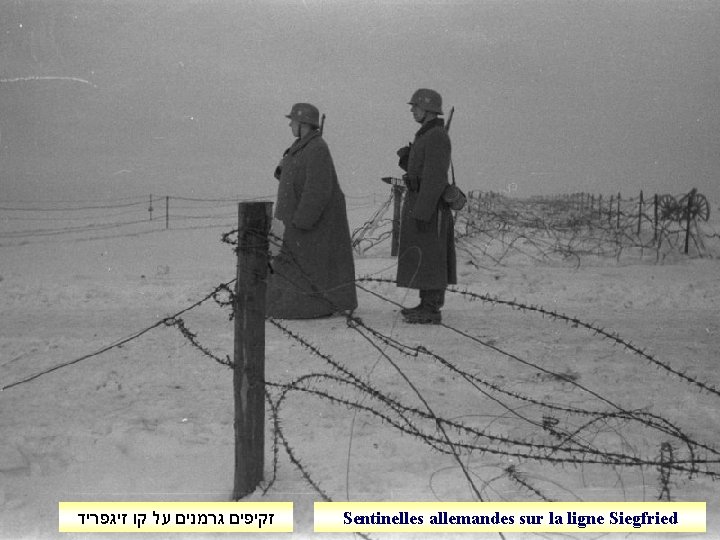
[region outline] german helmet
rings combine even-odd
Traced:
[[[430,89],[421,88],[415,91],[408,103],[409,104],[417,106],[426,111],[435,113],[441,115],[443,114],[442,107],[442,96],[437,92]]]
[[[319,117],[319,110],[311,104],[307,103],[297,103],[292,106],[291,112],[285,117],[292,120],[296,120],[301,123],[305,123],[317,128],[320,124]]]

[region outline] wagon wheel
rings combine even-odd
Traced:
[[[690,219],[708,221],[710,212],[709,204],[705,196],[699,193],[695,193],[689,209]],[[682,220],[688,220],[688,202],[689,194],[685,194],[677,203],[677,210]]]
[[[691,208],[691,217],[699,219],[703,221],[708,221],[710,214],[710,207],[708,201],[704,195],[697,193],[694,198],[692,207]]]
[[[674,220],[678,219],[678,204],[673,196],[669,194],[666,194],[659,196],[657,204],[658,204],[658,208],[661,219],[666,220]]]

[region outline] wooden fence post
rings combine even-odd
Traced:
[[[654,194],[654,228],[653,243],[656,243],[658,238],[658,204],[658,199],[659,199],[657,194],[658,193]]]
[[[233,500],[237,500],[253,492],[263,477],[264,467],[265,396],[264,371],[266,284],[268,257],[268,240],[272,211],[272,203],[266,202],[239,202],[238,211],[237,276],[234,306],[234,328],[235,332],[233,378],[235,415],[234,421],[235,435],[235,468]]]
[[[617,200],[617,211],[616,228],[618,229],[620,228],[620,224],[621,204],[621,193],[618,193]]]
[[[613,208],[614,196],[612,195],[611,194],[608,209],[608,225],[611,225],[612,221],[612,210]]]
[[[643,211],[643,192],[641,189],[639,196],[638,218],[637,235],[638,236],[640,236],[641,232],[642,213]]]
[[[152,212],[153,214],[153,208],[152,201],[153,203],[152,194],[150,194],[149,199],[149,205],[148,209],[149,213],[149,220],[152,221],[153,219]]]
[[[393,204],[394,202],[393,212],[391,246],[391,256],[397,256],[399,248],[400,217],[403,189],[401,186],[393,185],[392,190]]]
[[[170,197],[166,195],[165,199],[166,205],[165,204],[166,210],[166,216],[165,214],[166,222],[166,229],[169,229],[169,201]]]
[[[697,191],[696,188],[693,188],[688,195],[688,199],[686,211],[687,213],[686,232],[684,248],[684,253],[688,255],[689,249],[689,240],[690,236],[691,224],[692,220],[691,211],[694,205],[694,201],[695,195]]]

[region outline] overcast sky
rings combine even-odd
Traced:
[[[167,191],[173,194],[274,193],[273,170],[284,149],[292,142],[285,115],[295,101],[311,101],[327,115],[325,132],[344,189],[349,196],[383,190],[379,177],[400,174],[394,150],[410,141],[416,128],[406,103],[417,87],[435,88],[444,96],[445,110],[456,107],[451,130],[457,181],[468,189],[515,190],[517,195],[587,191],[597,193],[684,192],[696,186],[716,204],[720,195],[720,3],[714,0],[590,0],[353,1],[277,0],[223,2],[178,0],[171,2],[115,2],[148,13],[128,43],[115,43],[113,51],[142,45],[142,54],[128,56],[127,73],[140,73],[157,85],[182,68],[184,80],[196,90],[193,102],[184,97],[182,113],[198,118],[207,133],[222,121],[230,150],[220,157],[234,170],[219,172],[202,182],[179,183],[171,177],[138,175],[124,185],[129,194]],[[95,169],[94,187],[120,194],[112,173],[124,165],[113,161],[104,175]],[[101,86],[108,76],[99,60],[82,75]],[[177,31],[179,5],[188,9],[182,32]],[[224,103],[223,116],[213,113],[209,103]],[[108,28],[92,37],[97,42],[107,39]],[[5,176],[2,183],[11,188],[13,179]],[[171,18],[161,6],[173,5]],[[162,49],[162,60],[148,61]],[[98,10],[114,4],[97,1]]]
[[[720,171],[720,9],[717,2],[623,1],[495,1],[459,2],[391,2],[346,4],[341,8],[313,2],[270,18],[278,24],[264,29],[278,38],[274,46],[257,48],[257,56],[281,68],[292,84],[281,93],[290,99],[296,89],[325,106],[328,113],[328,138],[333,142],[347,180],[363,182],[388,172],[394,166],[393,150],[415,130],[405,103],[416,86],[437,88],[445,98],[446,108],[456,107],[451,131],[457,180],[473,188],[501,190],[514,183],[520,193],[583,191],[636,193],[639,189],[680,192],[696,186],[717,196]]]

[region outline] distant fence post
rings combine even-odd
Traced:
[[[621,194],[619,191],[617,198],[617,209],[616,228],[618,229],[620,228],[620,224],[621,204]]]
[[[654,229],[653,242],[656,243],[658,238],[658,212],[659,198],[656,192],[654,195],[654,215],[653,213],[654,221]]]
[[[238,212],[237,277],[234,304],[234,328],[235,332],[233,378],[235,414],[234,422],[235,434],[235,469],[233,499],[237,500],[253,492],[263,477],[264,468],[265,390],[265,303],[268,256],[268,235],[271,221],[272,203],[266,202],[239,202]]]
[[[640,236],[641,232],[642,213],[643,211],[643,192],[641,189],[639,196],[638,218],[637,232],[637,236]]]
[[[613,208],[614,196],[612,195],[611,194],[608,209],[608,225],[611,225],[612,221],[612,210]]]
[[[687,208],[686,209],[687,214],[686,231],[684,249],[684,253],[688,255],[689,249],[689,240],[690,236],[691,224],[692,220],[691,211],[694,205],[694,201],[695,195],[697,191],[694,187],[690,192],[688,196]]]
[[[148,209],[149,213],[149,220],[152,221],[153,219],[152,212],[153,214],[153,208],[152,201],[153,203],[152,194],[150,194],[149,199],[149,205]]]
[[[394,205],[393,212],[392,228],[391,247],[391,256],[397,256],[399,248],[400,215],[403,191],[402,186],[393,185],[392,190],[392,196]]]
[[[166,210],[165,216],[166,220],[166,229],[169,229],[169,201],[170,197],[166,195],[165,199],[166,205],[165,204]]]

